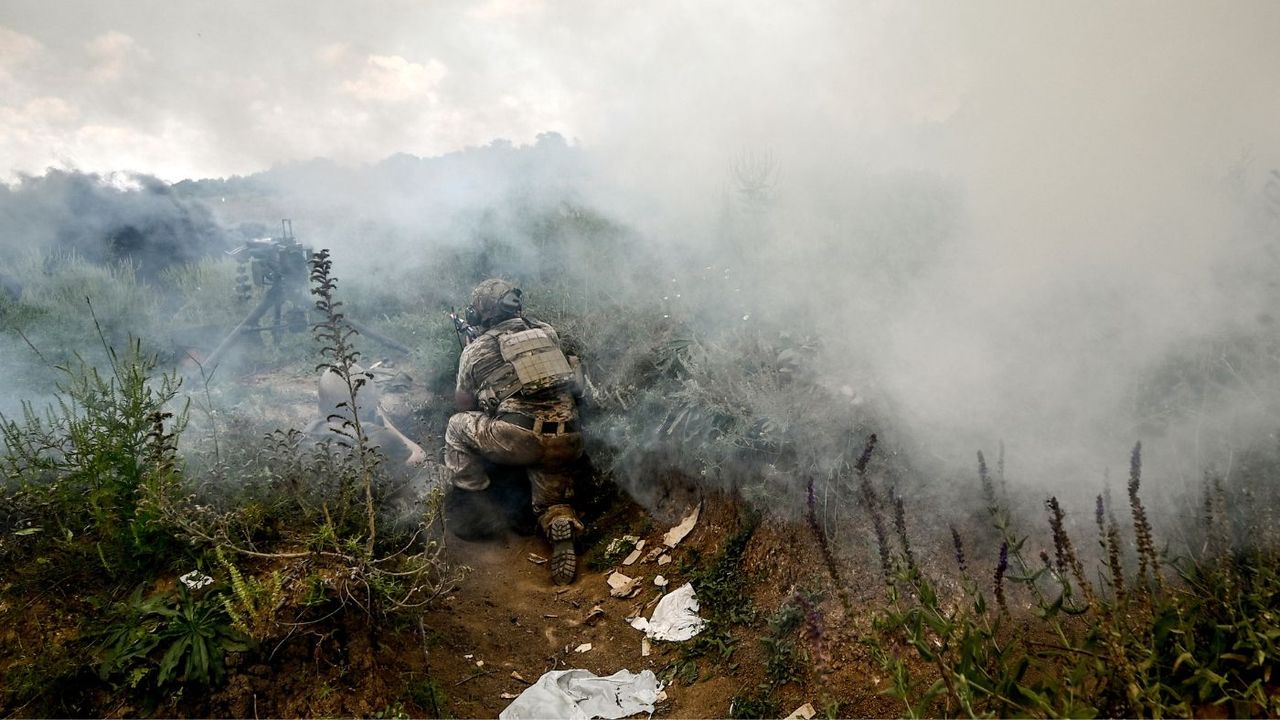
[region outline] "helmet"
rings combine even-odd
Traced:
[[[480,283],[472,293],[471,304],[475,319],[485,326],[519,315],[522,310],[522,291],[509,281],[495,278],[491,278]]]

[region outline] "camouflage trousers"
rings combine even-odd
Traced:
[[[532,510],[541,518],[546,518],[554,507],[558,513],[567,510],[573,493],[573,463],[583,455],[583,438],[579,432],[551,434],[538,433],[487,415],[479,410],[455,414],[451,417],[445,434],[445,465],[450,486],[459,490],[477,492],[488,490],[490,484],[487,463],[526,467],[532,492]]]

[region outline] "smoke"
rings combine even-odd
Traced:
[[[25,177],[13,187],[0,187],[0,254],[10,265],[29,252],[74,255],[97,264],[123,263],[132,265],[142,279],[155,280],[165,268],[193,262],[231,246],[227,234],[203,204],[188,202],[177,196],[168,184],[154,177],[133,174],[104,176],[53,170],[39,177]]]
[[[120,29],[149,53],[150,90],[136,90],[137,107],[166,106],[164,87],[198,110],[172,110],[164,136],[207,138],[240,168],[281,164],[259,175],[178,183],[174,196],[204,203],[223,226],[292,218],[303,242],[333,248],[340,275],[363,278],[365,307],[395,301],[431,312],[465,297],[467,284],[487,274],[588,285],[618,307],[680,318],[715,336],[755,323],[789,324],[822,340],[806,358],[832,393],[845,389],[891,414],[897,439],[948,477],[970,466],[973,451],[1006,442],[1011,480],[1036,493],[1095,489],[1108,467],[1124,468],[1132,442],[1144,440],[1152,490],[1163,476],[1181,481],[1273,431],[1276,407],[1275,238],[1266,187],[1280,154],[1271,138],[1280,107],[1266,71],[1278,62],[1276,4],[1128,3],[1109,7],[806,2],[660,5],[492,3],[476,13],[451,6],[395,18],[360,17],[321,33],[287,32],[270,53],[177,46],[130,13]],[[576,257],[546,257],[545,222],[577,213],[617,226],[607,252],[584,244]],[[207,98],[172,89],[196,67],[215,80]],[[138,128],[128,102],[110,107],[114,120]],[[282,26],[287,7],[253,16],[263,26]],[[466,268],[449,264],[475,247],[487,250]],[[843,427],[839,413],[809,418],[815,426]],[[171,72],[160,57],[183,58]],[[199,27],[223,27],[202,14]]]

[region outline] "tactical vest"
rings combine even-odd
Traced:
[[[481,337],[495,337],[503,363],[477,381],[482,406],[492,402],[493,406],[513,396],[533,397],[545,392],[569,389],[573,385],[575,374],[562,350],[553,338],[539,326],[521,330],[490,330]]]

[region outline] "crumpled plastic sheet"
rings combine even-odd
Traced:
[[[499,716],[500,720],[515,720],[557,718],[573,720],[590,720],[594,718],[617,719],[643,712],[652,713],[661,688],[654,673],[647,669],[638,674],[623,670],[606,677],[599,677],[584,669],[548,671],[532,685],[524,690]]]
[[[652,639],[670,641],[682,641],[687,640],[698,634],[705,626],[705,621],[697,615],[699,605],[691,583],[687,583],[678,589],[663,596],[656,606],[650,619],[639,617],[634,618],[629,621],[632,627],[645,632],[646,636]]]

